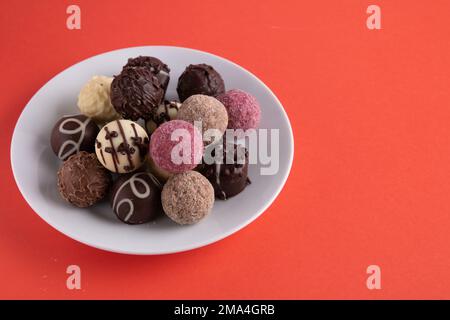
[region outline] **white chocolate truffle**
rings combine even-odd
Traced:
[[[110,171],[118,173],[125,173],[134,171],[140,167],[144,162],[148,154],[149,140],[148,135],[142,127],[133,121],[121,119],[110,122],[103,127],[97,136],[95,148],[97,157],[101,164]]]
[[[94,119],[96,122],[108,122],[120,118],[120,115],[115,110],[111,103],[110,94],[111,83],[114,78],[103,76],[94,76],[84,85],[79,94],[78,99],[78,106],[82,114]]]

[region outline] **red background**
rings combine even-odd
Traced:
[[[450,46],[449,1],[359,1],[353,0],[331,1],[186,1],[105,1],[8,1],[0,1],[1,74],[0,79],[1,159],[0,298],[423,298],[450,298],[450,160],[450,93],[449,88]],[[124,47],[157,44],[184,46],[212,52],[236,62],[257,75],[274,91],[284,105],[293,126],[296,145],[294,164],[286,186],[271,207],[250,226],[222,241],[194,251],[164,256],[129,256],[103,252],[78,243],[57,232],[33,213],[18,191],[12,176],[9,151],[12,132],[20,113],[33,94],[55,74],[75,63],[96,54]],[[382,9],[382,30],[372,32],[366,28],[366,7],[377,3]],[[69,31],[66,27],[66,7],[70,4],[80,5],[82,14],[82,30]],[[66,290],[66,266],[78,264],[82,271],[82,290]],[[382,290],[366,289],[366,267],[372,264],[380,265],[382,273]]]

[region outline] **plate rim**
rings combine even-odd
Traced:
[[[54,229],[66,236],[76,241],[93,248],[118,254],[151,256],[152,255],[166,255],[189,251],[210,245],[224,239],[245,228],[263,214],[274,202],[284,187],[290,174],[292,168],[295,150],[295,145],[293,131],[290,120],[282,103],[269,87],[253,73],[236,63],[228,59],[212,53],[196,49],[179,46],[161,45],[148,45],[144,46],[137,46],[125,47],[96,54],[79,61],[65,68],[52,77],[34,93],[20,113],[14,126],[10,147],[10,157],[11,169],[15,183],[22,197],[32,210],[36,214],[44,221]],[[277,103],[288,125],[288,132],[290,148],[291,150],[288,161],[288,168],[282,178],[282,182],[267,202],[248,219],[243,223],[235,226],[227,231],[203,241],[195,242],[181,249],[165,250],[158,252],[151,252],[137,251],[131,252],[102,245],[97,245],[81,239],[71,233],[64,230],[64,232],[51,223],[38,212],[33,206],[31,202],[23,191],[23,187],[19,183],[16,173],[17,169],[14,164],[14,150],[18,144],[14,142],[17,138],[16,129],[23,116],[26,109],[36,96],[43,89],[58,76],[68,70],[85,61],[102,55],[124,50],[131,49],[142,50],[151,48],[170,49],[179,49],[191,51],[212,56],[236,67],[247,74],[267,91]]]

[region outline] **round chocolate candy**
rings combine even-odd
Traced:
[[[112,172],[121,173],[131,172],[137,170],[143,163],[146,158],[148,152],[149,140],[148,135],[142,127],[136,123],[129,120],[120,119],[111,122],[105,125],[98,134],[95,145],[95,149],[98,159],[102,165]]]
[[[156,110],[163,99],[164,95],[164,91],[159,81],[153,73],[148,69],[144,67],[128,67],[123,69],[119,75],[114,77],[111,86],[111,102],[117,112],[125,119],[129,119],[135,121],[141,118],[146,120],[151,119]]]
[[[153,117],[149,120],[146,123],[147,132],[150,134],[154,132],[160,125],[171,120],[176,119],[178,111],[181,107],[181,103],[176,101],[167,101],[167,100],[161,103]]]
[[[96,203],[105,197],[109,189],[111,182],[111,174],[97,161],[95,154],[82,151],[67,159],[62,165],[57,174],[57,182],[58,190],[62,198],[74,205],[78,207],[89,207]]]
[[[120,220],[128,224],[140,224],[148,222],[152,220],[162,212],[161,199],[161,191],[162,187],[157,178],[150,173],[146,172],[136,172],[120,176],[115,182],[112,188],[111,197],[111,205],[114,212]]]
[[[250,180],[248,178],[248,152],[246,148],[238,143],[226,142],[222,144],[211,145],[206,148],[202,164],[199,165],[196,169],[210,181],[214,189],[215,196],[221,200],[225,200],[238,194],[244,190],[246,186],[250,184]],[[218,156],[216,156],[216,152],[218,152]]]
[[[159,59],[154,57],[148,56],[140,56],[128,59],[128,63],[123,68],[134,67],[144,67],[148,69],[156,76],[165,92],[166,92],[169,82],[170,78],[169,74],[170,70],[168,66]]]
[[[99,131],[98,127],[92,119],[82,115],[67,115],[59,119],[54,126],[52,131],[50,140],[52,149],[59,159],[65,161],[72,155],[81,151],[85,151],[90,153],[94,151],[95,139]]]
[[[205,64],[199,64],[195,65],[189,65],[181,75],[179,78],[177,88],[177,92],[181,102],[182,102],[189,97],[195,94],[200,94],[214,96],[221,94],[225,92],[225,85],[221,76],[212,66]]]

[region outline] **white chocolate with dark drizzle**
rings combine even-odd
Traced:
[[[122,119],[113,121],[103,127],[97,137],[95,147],[98,160],[110,171],[118,173],[124,173],[131,172],[139,168],[142,164],[147,156],[149,140],[147,134],[143,128],[136,123],[129,120]]]

